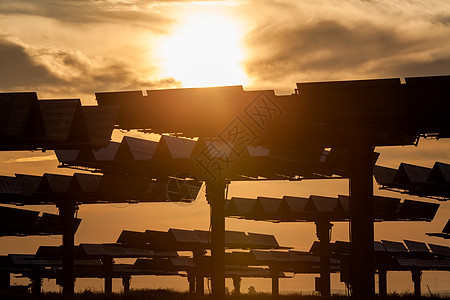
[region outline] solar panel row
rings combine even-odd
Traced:
[[[349,221],[349,196],[340,195],[335,198],[312,195],[308,198],[289,196],[285,196],[282,198],[275,198],[259,197],[255,199],[247,198],[233,197],[226,202],[226,216],[240,218],[265,221],[280,222],[289,222],[316,221],[322,216],[326,217],[331,221]],[[378,221],[431,221],[434,217],[439,207],[439,204],[418,201],[408,200],[401,201],[401,199],[388,197],[374,196],[374,219]]]
[[[26,93],[0,93],[0,150],[23,150],[46,149],[62,149],[97,148],[103,147],[108,144],[118,112],[118,106],[82,106],[79,99],[68,99],[38,100],[36,92]]]

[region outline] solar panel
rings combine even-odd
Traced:
[[[280,206],[280,210],[282,210],[282,212],[288,212],[297,213],[304,212],[307,203],[309,199],[309,198],[300,197],[288,196],[284,196],[282,199],[282,203]]]
[[[430,252],[426,244],[422,242],[412,241],[408,240],[404,240],[404,242],[406,245],[410,253],[419,254],[430,254]]]
[[[266,249],[270,249],[279,248],[280,247],[276,239],[273,235],[262,234],[254,233],[248,233],[250,243],[249,244],[254,248]]]
[[[39,218],[35,225],[35,226],[34,230],[42,234],[63,234],[63,221],[61,216],[47,213],[43,213],[42,217]],[[81,221],[81,219],[76,218],[75,217],[73,227],[74,225],[73,232],[75,233],[77,230]]]
[[[81,173],[75,173],[73,176],[71,181],[68,187],[68,191],[74,192],[87,193],[93,193],[98,191],[102,176],[98,175],[87,174]]]
[[[383,240],[381,241],[387,252],[391,254],[392,253],[397,253],[404,254],[408,253],[408,251],[406,247],[405,247],[403,243]]]
[[[434,217],[439,207],[439,204],[409,200],[405,200],[401,205],[399,211],[398,209],[397,217],[401,219],[418,219],[426,221],[431,221]]]
[[[445,246],[441,245],[432,244],[428,243],[429,248],[431,249],[432,253],[439,256],[450,257],[450,247]]]
[[[95,148],[108,145],[112,133],[113,127],[119,111],[119,107],[112,105],[106,105],[104,106],[83,106],[82,110],[86,124],[88,134],[90,142]]]
[[[72,176],[63,175],[46,173],[43,176],[41,181],[37,189],[38,192],[57,193],[67,192]]]
[[[118,160],[133,161],[137,161],[148,160],[152,159],[156,149],[158,142],[125,136],[119,146],[115,155],[114,159]]]
[[[429,168],[414,165],[403,163],[401,163],[394,178],[393,182],[403,184],[410,184],[425,183],[430,175],[431,169]]]
[[[373,169],[373,172],[375,179],[379,185],[390,185],[393,181],[397,172],[397,169],[390,168],[381,166],[375,165]]]
[[[388,220],[396,220],[397,216],[397,211],[399,208],[400,203],[401,199],[397,198],[377,196],[373,196],[373,211],[375,219]]]
[[[232,197],[229,204],[227,208],[226,215],[229,216],[240,216],[248,214],[250,214],[255,204],[256,200],[254,199],[236,197]]]
[[[160,140],[158,144],[158,148],[156,150],[156,157],[164,159],[190,159],[196,145],[196,141],[188,139],[177,138],[169,136],[163,135]]]
[[[126,244],[131,244],[135,245],[140,244],[144,244],[148,242],[148,241],[144,232],[139,232],[133,231],[123,230],[120,235],[117,241],[117,243]]]
[[[449,184],[450,182],[450,165],[445,163],[440,162],[436,162],[433,167],[431,171],[427,180],[428,182],[432,182],[440,184]]]
[[[169,234],[171,234],[175,241],[181,243],[192,243],[205,244],[209,243],[209,239],[202,239],[196,232],[188,230],[175,229],[171,228],[170,230],[169,228]]]
[[[31,113],[33,105],[37,103],[37,95],[34,93],[0,93],[0,136],[11,137],[21,137],[26,135],[26,130],[28,119]]]
[[[279,212],[279,208],[281,203],[281,199],[276,198],[264,197],[257,197],[255,205],[253,208],[253,211],[261,211],[265,214],[275,214]]]
[[[79,99],[56,99],[54,100],[43,100],[39,101],[39,105],[43,118],[48,139],[54,140],[67,141],[71,135],[75,135],[75,130],[83,130],[83,127],[78,129],[74,127],[74,123],[82,122],[81,120],[75,121],[74,118],[81,118],[81,104]],[[85,125],[84,128],[86,130]]]
[[[329,213],[334,212],[338,205],[338,199],[336,198],[320,196],[314,195],[309,196],[309,201],[305,209],[307,210],[320,212],[325,213]]]
[[[442,231],[444,233],[450,234],[450,219],[449,219],[444,227]]]

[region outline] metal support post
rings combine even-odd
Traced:
[[[101,259],[102,261],[104,273],[104,276],[105,294],[111,294],[112,292],[112,279],[113,263],[113,259],[110,257],[105,257]]]
[[[327,297],[331,296],[330,271],[330,251],[331,229],[333,225],[330,223],[330,219],[327,217],[319,217],[316,222],[316,230],[317,236],[320,242],[320,250],[319,248],[320,256],[320,292],[322,296]]]
[[[387,296],[387,271],[382,269],[379,269],[378,271],[379,283],[379,296],[381,299],[385,299]]]
[[[0,289],[6,289],[10,288],[11,284],[10,273],[10,271],[6,269],[2,269],[4,270],[0,270]]]
[[[124,293],[128,293],[130,290],[130,288],[131,276],[125,276],[123,277],[122,278],[122,282],[124,289]]]
[[[193,272],[188,272],[187,275],[187,277],[189,285],[189,294],[194,294],[195,292],[196,286],[196,282],[195,274],[191,273]]]
[[[225,295],[225,193],[226,183],[224,179],[219,179],[207,183],[206,191],[207,193],[207,199],[211,207],[211,277],[212,295],[214,299],[223,299]]]
[[[273,265],[271,265],[270,268],[270,272],[272,284],[272,296],[274,297],[278,297],[279,295],[279,276],[280,272],[278,267]]]
[[[350,148],[350,155],[349,159],[350,169],[350,216],[351,236],[350,267],[351,275],[352,297],[355,299],[365,299],[370,300],[374,299],[375,295],[374,258],[374,236],[373,213],[373,164],[372,160],[373,148],[369,140],[362,138],[356,138]]]
[[[42,271],[41,267],[33,267],[31,271],[32,271],[32,276],[31,280],[32,282],[31,289],[33,297],[40,297],[42,289]]]
[[[204,267],[205,266],[204,259],[204,249],[197,249],[193,251],[193,258],[195,266],[195,270],[194,274],[195,278],[194,284],[195,291],[197,295],[202,296],[204,295],[204,276],[205,272]]]
[[[62,280],[63,294],[68,295],[74,295],[74,285],[75,281],[74,274],[74,230],[75,226],[74,217],[76,209],[75,202],[68,199],[59,204],[59,213],[62,218],[63,226],[62,264]]]
[[[414,295],[418,297],[422,296],[421,295],[421,283],[422,271],[420,270],[411,270],[412,280],[414,284]]]
[[[241,278],[237,276],[233,277],[232,278],[234,290],[234,295],[240,295],[241,291],[240,293],[241,283]]]

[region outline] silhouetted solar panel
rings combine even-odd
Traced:
[[[401,163],[399,167],[393,180],[393,183],[397,183],[409,185],[412,184],[426,183],[432,169],[428,168],[414,165],[403,163]]]
[[[67,192],[72,176],[63,175],[55,174],[45,173],[42,178],[37,190],[38,192],[53,193],[62,193]]]
[[[42,217],[39,218],[37,224],[36,222],[34,230],[42,234],[50,233],[55,234],[63,234],[63,221],[61,216],[47,213],[43,213]],[[73,226],[74,224],[73,232],[75,233],[77,230],[81,221],[81,219],[76,218],[75,217]]]
[[[429,236],[440,237],[446,239],[450,239],[450,219],[449,219],[443,229],[442,232],[438,233],[425,233]]]
[[[288,196],[284,196],[282,199],[282,203],[280,206],[280,210],[283,212],[288,212],[297,213],[304,212],[307,203],[309,199],[309,198],[300,197]]]
[[[450,234],[450,219],[449,219],[444,227],[442,231],[444,233]]]
[[[248,233],[250,243],[254,248],[267,249],[271,249],[278,248],[280,247],[277,241],[273,235],[262,234],[254,233]]]
[[[194,148],[196,145],[196,141],[192,140],[172,137],[163,135],[160,140],[157,147],[155,156],[161,159],[187,159],[191,158]]]
[[[421,255],[426,255],[430,254],[430,252],[426,244],[422,242],[412,241],[408,240],[404,240],[404,242],[406,245],[410,253]]]
[[[373,173],[376,180],[379,185],[388,185],[392,184],[393,181],[397,172],[397,169],[390,168],[381,166],[375,165],[373,169]]]
[[[433,167],[431,171],[427,180],[428,182],[432,182],[440,184],[444,184],[448,185],[450,182],[450,165],[445,163],[440,162],[436,162]]]
[[[118,160],[133,161],[151,160],[153,158],[158,142],[147,140],[130,137],[125,136],[120,144],[115,156],[114,159]]]
[[[111,105],[106,105],[102,106],[83,106],[82,109],[85,121],[90,142],[94,145],[100,145],[104,146],[108,145],[113,129],[113,127],[119,111],[119,107]]]
[[[15,174],[15,176],[20,187],[20,191],[27,194],[30,193],[35,193],[37,190],[42,178],[41,176],[28,175],[24,174]]]
[[[148,242],[146,238],[145,239],[146,235],[145,232],[139,232],[133,231],[123,230],[120,235],[117,241],[117,243],[134,245],[139,244],[144,244]]]
[[[118,245],[100,244],[80,244],[80,246],[85,253],[89,257],[100,257],[98,258],[105,257],[122,258],[145,257],[154,257],[154,251],[150,250],[143,249],[139,249],[123,247]]]
[[[449,257],[450,259],[450,247],[440,245],[432,244],[428,243],[428,245],[431,250],[433,254],[440,256]]]
[[[395,220],[400,216],[397,214],[399,207],[401,199],[389,197],[373,196],[374,217],[377,219],[388,220]],[[407,216],[414,220],[415,218],[411,216]]]
[[[406,247],[405,247],[403,243],[399,242],[390,241],[382,240],[382,243],[386,250],[389,254],[404,254],[408,253],[408,251]]]
[[[250,214],[255,204],[256,200],[254,199],[236,197],[232,197],[230,201],[230,203],[227,208],[226,215],[231,216],[239,216],[243,215]]]
[[[311,195],[305,209],[307,210],[320,212],[323,213],[332,213],[337,207],[338,203],[338,199],[336,198],[320,196],[315,195]]]
[[[68,191],[72,192],[87,193],[93,193],[98,191],[101,180],[103,176],[99,175],[86,174],[82,173],[75,173],[72,177],[72,178],[68,187]]]
[[[39,101],[39,105],[43,118],[47,136],[51,140],[65,142],[72,138],[74,141],[83,142],[87,142],[88,140],[87,131],[81,111],[81,104],[79,99],[56,99],[54,100],[43,100]]]
[[[281,199],[266,197],[258,197],[252,210],[252,214],[259,215],[263,214],[262,215],[263,218],[268,216],[271,215],[279,214],[279,208],[281,203]]]
[[[434,217],[439,207],[439,204],[423,202],[416,201],[410,200],[405,200],[401,205],[399,210],[397,216],[402,219],[422,219],[426,221],[431,221]]]

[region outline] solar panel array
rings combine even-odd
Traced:
[[[347,164],[348,156],[347,152],[341,149],[330,149],[319,148],[303,153],[281,153],[261,147],[246,146],[239,155],[231,151],[231,147],[222,141],[205,139],[195,140],[162,135],[159,141],[154,141],[125,136],[120,143],[111,141],[106,148],[95,150],[86,149],[78,150],[55,150],[61,167],[84,169],[106,173],[130,174],[154,178],[163,175],[177,176],[181,177],[191,175],[202,180],[212,179],[219,176],[225,176],[232,180],[246,180],[263,179],[282,180],[306,178],[328,178],[334,176],[348,176],[348,169]],[[373,160],[374,164],[379,154],[374,154]]]
[[[0,236],[20,236],[43,235],[61,235],[63,232],[63,227],[62,218],[58,215],[47,213],[39,214],[41,212],[0,206]],[[77,218],[74,221],[74,228],[73,232],[76,232],[81,220]]]
[[[183,182],[182,188],[176,185],[170,184],[169,178],[165,178],[157,180],[135,176],[115,175],[97,175],[80,173],[76,173],[71,176],[46,173],[42,176],[38,176],[18,174],[15,176],[0,176],[0,203],[7,204],[26,205],[49,204],[60,204],[66,202],[70,202],[74,204],[109,203],[134,202],[186,202],[195,200],[200,190],[201,183],[193,180],[183,179],[176,182]]]
[[[297,83],[297,94],[286,96],[275,96],[274,91],[244,91],[242,86],[193,89],[148,90],[144,96],[142,91],[95,93],[99,105],[111,104],[121,106],[116,126],[125,129],[143,129],[157,133],[174,133],[190,137],[222,137],[226,140],[228,129],[239,128],[245,130],[252,143],[269,146],[300,149],[320,145],[328,147],[347,146],[354,138],[355,129],[369,132],[371,143],[376,146],[382,146],[414,144],[420,135],[434,135],[441,138],[448,137],[450,131],[448,94],[450,90],[450,76],[406,78],[404,85],[399,78],[389,79],[328,82]]]
[[[330,219],[330,221],[349,221],[349,196],[339,195],[337,198],[312,195],[308,198],[289,196],[285,196],[281,198],[258,197],[255,199],[249,198],[233,197],[226,202],[226,216],[231,217],[255,220],[278,222],[304,222],[317,221],[320,216],[324,216]],[[401,199],[388,197],[374,196],[374,220],[379,221],[432,221],[439,207],[439,204],[410,200],[401,201]]]
[[[387,271],[403,271],[419,269],[422,270],[437,270],[450,271],[450,248],[446,246],[432,244],[428,244],[421,242],[408,240],[404,240],[404,243],[392,241],[383,240],[374,242],[376,270],[380,268]],[[333,257],[338,258],[350,254],[350,242],[337,241],[330,244],[330,249]],[[314,242],[310,250],[311,253],[319,253],[319,246],[320,242]]]
[[[450,200],[450,165],[442,162],[436,162],[432,168],[431,168],[403,163],[396,169],[380,166],[374,166],[374,176],[381,189],[385,189],[409,194],[424,197],[434,198],[440,200]]]
[[[36,93],[31,92],[25,93],[0,93],[0,151],[45,149],[99,148],[108,145],[118,111],[118,106],[82,106],[79,99],[68,99],[38,100]]]
[[[139,247],[162,251],[191,251],[201,249],[211,249],[211,237],[209,231],[193,230],[169,229],[168,232],[149,230],[142,232],[131,231],[123,230],[116,243],[126,246]],[[233,231],[225,231],[225,247],[229,249],[275,249],[286,248],[280,246],[273,235],[269,235],[256,233],[249,233]]]

